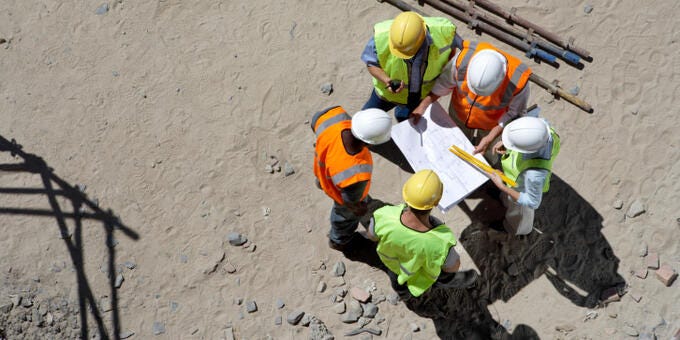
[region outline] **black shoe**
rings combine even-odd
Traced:
[[[328,244],[330,248],[338,251],[343,252],[347,249],[348,243],[344,244],[335,243],[335,242],[329,239],[328,242]]]
[[[459,271],[454,273],[442,273],[437,280],[434,285],[438,287],[445,288],[469,288],[475,284],[479,276],[475,270],[467,270],[463,271]]]

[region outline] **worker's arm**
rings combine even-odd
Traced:
[[[445,96],[451,93],[456,85],[453,76],[453,72],[456,72],[455,61],[455,57],[446,64],[441,73],[437,78],[431,91],[411,113],[410,116],[414,119],[413,123],[416,124],[420,118],[424,113],[428,106],[437,101],[440,97]]]
[[[404,83],[402,79],[399,86],[399,87],[394,90],[390,87],[390,83],[392,79],[391,79],[383,69],[377,66],[367,65],[368,72],[375,78],[379,81],[383,83],[388,91],[395,93],[401,92],[404,88]]]
[[[521,192],[509,187],[504,184],[497,173],[490,174],[490,176],[495,185],[503,192],[507,194],[520,205],[528,207],[532,209],[538,209],[542,200],[543,190],[544,183],[547,179],[548,170],[542,169],[528,169],[519,174],[523,179],[523,191]]]
[[[389,86],[391,79],[381,67],[378,58],[377,51],[375,46],[375,42],[373,37],[370,38],[365,47],[361,57],[362,61],[366,64],[368,72],[376,79],[380,82],[382,82],[389,91],[396,93],[400,92],[404,88],[404,84],[402,80],[400,87],[393,91]]]
[[[449,250],[449,252],[445,262],[442,266],[442,271],[448,273],[452,273],[457,272],[460,268],[461,265],[460,256],[455,250],[453,246],[451,246]]]
[[[496,126],[484,137],[483,137],[475,148],[473,154],[484,153],[493,141],[502,134],[503,129],[506,124],[515,119],[526,115],[528,102],[530,94],[529,86],[528,85],[510,100],[508,111],[502,115],[497,126]]]

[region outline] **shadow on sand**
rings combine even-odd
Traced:
[[[14,140],[10,141],[0,135],[0,151],[8,152],[15,158],[23,162],[14,164],[0,164],[0,172],[24,172],[39,175],[43,186],[39,188],[5,187],[0,188],[0,194],[7,195],[44,195],[49,203],[50,209],[17,208],[13,207],[0,207],[0,215],[23,215],[41,217],[51,217],[55,219],[65,245],[70,255],[76,274],[78,291],[81,338],[86,339],[90,338],[88,331],[88,313],[92,316],[93,320],[96,325],[100,339],[119,338],[120,326],[118,306],[117,290],[114,286],[116,274],[114,231],[119,231],[133,240],[139,240],[139,235],[125,225],[115,216],[111,210],[104,211],[77,188],[57,176],[41,157],[23,151],[21,145],[17,144]],[[105,231],[108,256],[108,271],[111,308],[111,329],[107,327],[88,282],[83,264],[82,222],[89,219],[100,222]],[[59,203],[59,198],[68,200],[69,206],[66,212]],[[73,232],[69,232],[69,225],[67,221],[72,222]]]
[[[513,238],[509,241],[494,241],[487,236],[488,226],[504,216],[504,209],[497,197],[498,190],[486,184],[472,195],[480,200],[473,210],[462,202],[461,207],[473,222],[463,230],[459,240],[480,270],[480,278],[473,288],[457,289],[433,287],[421,297],[404,301],[407,307],[420,316],[432,318],[438,335],[441,339],[539,339],[537,333],[528,325],[512,325],[511,320],[504,327],[491,314],[487,306],[499,300],[508,301],[527,285],[543,275],[553,284],[557,292],[572,301],[575,305],[590,308],[600,305],[602,291],[612,287],[622,289],[626,281],[617,273],[619,262],[611,247],[600,231],[602,227],[602,216],[570,186],[553,173],[550,192],[544,196],[541,206],[536,212],[534,226],[537,230],[526,236]],[[363,250],[346,253],[349,260],[362,261],[386,270],[382,264],[374,265],[377,258],[374,245],[362,241]],[[505,319],[513,318],[509,314]]]

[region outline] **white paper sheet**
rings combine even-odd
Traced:
[[[448,150],[451,145],[456,145],[471,154],[474,148],[470,142],[449,116],[444,108],[437,102],[429,107],[416,126],[413,125],[411,120],[404,121],[394,126],[391,133],[392,138],[404,155],[414,170],[431,169],[435,171],[444,184],[444,192],[438,206],[444,213],[462,200],[489,179],[479,171]],[[478,154],[476,158],[487,164],[482,155]]]

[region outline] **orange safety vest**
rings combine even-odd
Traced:
[[[463,47],[456,60],[456,72],[452,75],[456,85],[452,94],[450,108],[455,111],[459,120],[464,123],[466,127],[474,129],[490,130],[497,126],[502,115],[508,111],[510,102],[520,91],[524,89],[532,72],[530,68],[519,59],[500,50],[488,43],[464,41]],[[466,76],[469,63],[473,56],[482,49],[492,49],[507,57],[507,72],[506,77],[497,89],[490,96],[478,96],[471,92],[468,86]]]
[[[341,194],[341,189],[362,181],[368,181],[361,198],[362,200],[368,195],[373,163],[370,151],[365,147],[358,153],[354,155],[348,154],[343,144],[341,135],[342,131],[351,129],[351,118],[342,107],[337,106],[316,113],[313,117],[311,123],[312,129],[316,135],[314,167],[314,173],[318,180],[323,191],[336,202],[341,205],[344,203]]]

